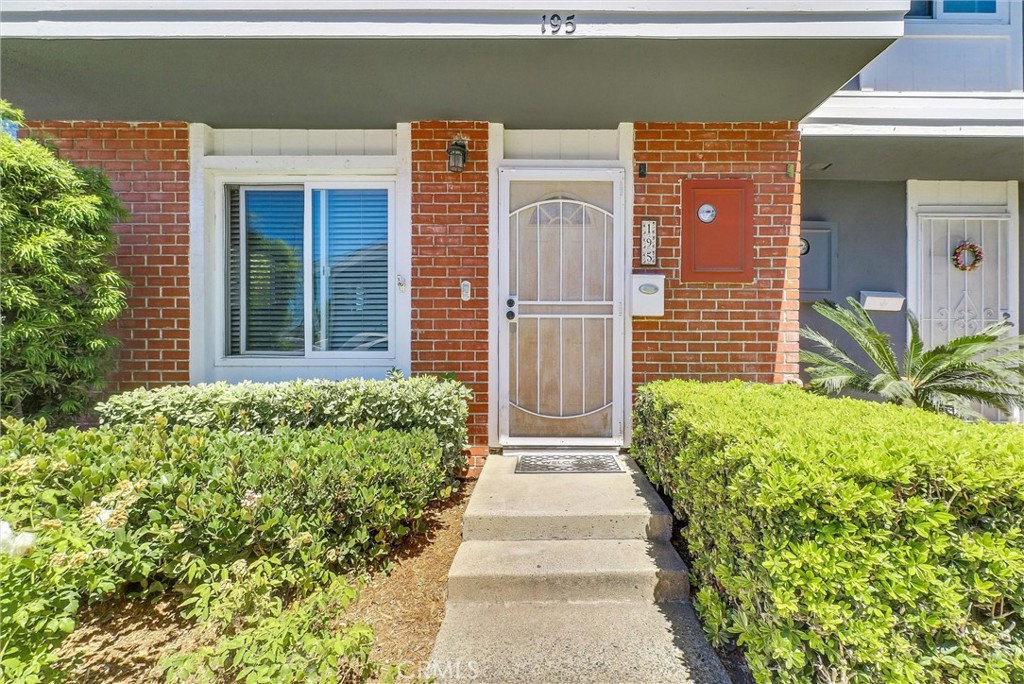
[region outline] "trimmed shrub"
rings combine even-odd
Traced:
[[[969,424],[919,410],[855,400],[818,398],[793,386],[657,382],[640,389],[635,410],[633,452],[652,480],[670,495],[692,555],[697,585],[696,603],[711,637],[718,642],[736,636],[758,682],[937,683],[1006,684],[1024,682],[1024,430],[1015,425]]]
[[[68,418],[81,413],[90,404],[90,392],[102,383],[106,366],[117,340],[104,332],[106,325],[117,317],[126,306],[125,282],[108,261],[116,246],[112,224],[126,215],[113,193],[106,177],[97,169],[77,167],[59,158],[53,150],[31,139],[18,140],[0,134],[0,308],[3,312],[3,324],[0,328],[0,415],[12,414],[23,417]],[[0,99],[0,115],[19,123],[22,114]]]
[[[171,424],[238,430],[269,431],[283,425],[306,428],[328,425],[353,428],[359,426],[401,430],[428,429],[438,437],[448,471],[456,472],[464,466],[463,450],[467,442],[466,424],[470,391],[461,383],[428,376],[417,376],[409,379],[370,380],[354,379],[341,381],[309,380],[276,383],[204,384],[193,386],[170,386],[151,390],[141,389],[114,396],[96,408],[104,424],[142,423],[160,414]]]
[[[161,593],[177,582],[191,588],[184,605],[191,616],[245,626],[249,614],[276,620],[291,600],[332,582],[336,574],[382,560],[397,541],[418,525],[428,504],[450,494],[446,468],[436,437],[428,431],[401,432],[323,428],[304,430],[283,427],[271,433],[218,431],[184,425],[170,426],[159,417],[146,424],[83,431],[68,429],[47,433],[42,422],[4,421],[0,444],[0,518],[22,542],[0,548],[0,680],[16,682],[49,681],[55,647],[72,628],[80,600],[97,600],[124,588],[147,594]]]

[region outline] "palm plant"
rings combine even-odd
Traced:
[[[833,395],[852,390],[878,396],[884,401],[952,415],[964,419],[982,418],[971,402],[995,407],[1006,413],[1024,405],[1024,336],[1005,336],[1012,326],[1006,321],[990,325],[977,333],[963,336],[925,351],[916,317],[909,311],[910,341],[903,355],[901,368],[888,335],[880,331],[862,305],[851,296],[847,301],[849,309],[827,300],[814,303],[814,310],[840,327],[856,342],[876,368],[873,373],[855,361],[835,343],[820,333],[805,326],[800,335],[820,347],[820,352],[800,350],[800,359],[811,378],[808,388],[817,393]]]

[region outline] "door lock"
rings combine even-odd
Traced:
[[[511,296],[507,298],[506,303],[507,310],[505,315],[507,320],[512,321],[517,318],[517,305],[518,303],[515,297]]]

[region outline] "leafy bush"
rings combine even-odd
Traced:
[[[1013,326],[1009,321],[994,323],[977,332],[961,336],[927,350],[923,345],[916,316],[908,312],[910,339],[900,366],[888,335],[879,331],[870,315],[856,299],[848,297],[849,310],[827,300],[814,303],[815,311],[844,330],[864,352],[876,369],[866,370],[837,345],[822,334],[804,326],[801,336],[814,343],[821,351],[800,350],[800,358],[811,378],[809,388],[814,392],[833,395],[852,390],[874,395],[887,402],[916,407],[965,419],[980,418],[981,414],[972,406],[972,401],[995,407],[1008,414],[1024,406],[1024,336],[1008,336]]]
[[[470,391],[460,383],[427,376],[417,376],[407,380],[391,379],[382,381],[355,379],[341,381],[309,380],[277,383],[203,384],[195,386],[169,386],[152,390],[140,389],[115,396],[97,407],[103,422],[116,424],[144,422],[160,414],[170,423],[203,427],[269,431],[283,425],[306,428],[328,425],[340,427],[374,426],[380,429],[427,429],[435,434],[442,448],[446,467],[453,473],[464,466],[463,450],[467,442],[466,424]]]
[[[285,427],[270,433],[219,431],[182,425],[169,426],[160,418],[145,424],[85,431],[69,429],[46,433],[44,424],[7,420],[0,441],[0,518],[15,532],[35,538],[0,555],[0,680],[29,683],[51,678],[55,645],[72,629],[80,599],[96,600],[123,588],[153,594],[179,583],[193,590],[184,605],[194,617],[224,619],[224,615],[258,614],[288,620],[284,608],[293,600],[334,581],[334,574],[378,560],[419,522],[428,504],[449,494],[446,469],[436,437],[428,431],[399,432],[324,428],[301,430]],[[274,569],[271,583],[237,594],[225,574],[247,574],[251,567]],[[254,570],[250,577],[268,576]]]
[[[102,381],[105,366],[116,340],[104,333],[104,327],[125,309],[124,281],[107,261],[116,246],[111,224],[125,215],[100,170],[79,168],[57,157],[51,149],[31,139],[19,140],[0,134],[0,305],[4,318],[0,339],[0,413],[29,417],[78,415],[86,408],[90,391]],[[0,100],[0,114],[20,122],[21,113]]]
[[[268,594],[258,593],[265,581],[245,586],[250,577],[262,574],[265,579],[274,577],[256,562],[251,568],[230,574],[221,584],[244,586],[237,594],[262,599],[268,604],[264,610],[225,612],[216,623],[223,636],[211,645],[204,645],[195,651],[169,655],[165,662],[168,681],[195,684],[214,684],[225,681],[309,684],[323,684],[361,682],[376,673],[376,667],[368,660],[374,635],[369,627],[358,625],[345,629],[336,629],[333,621],[356,597],[356,590],[339,579],[334,579],[324,590],[313,593],[284,610],[279,602],[266,601]]]
[[[1007,684],[1024,680],[1024,430],[1015,425],[969,424],[919,410],[855,400],[821,398],[791,386],[672,382],[653,383],[640,390],[635,411],[633,452],[651,478],[669,493],[694,559],[698,608],[714,640],[737,636],[758,682],[938,683]]]

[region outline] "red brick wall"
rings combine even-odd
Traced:
[[[154,122],[150,123],[45,121],[28,123],[32,135],[53,140],[63,157],[80,165],[103,168],[130,217],[114,227],[119,241],[114,263],[130,283],[127,309],[114,326],[113,333],[123,341],[106,392],[111,393],[142,386],[189,382],[189,293],[188,280],[189,230],[189,145],[187,124],[180,122]]]
[[[707,381],[739,378],[762,382],[785,382],[797,377],[799,289],[798,246],[800,207],[800,140],[796,122],[755,123],[639,123],[635,125],[635,162],[648,164],[646,178],[635,177],[633,270],[666,274],[666,309],[664,318],[633,319],[633,386],[657,379],[680,376]],[[755,185],[755,277],[751,284],[709,283],[682,283],[680,272],[681,244],[681,181],[689,178],[753,178]],[[640,220],[658,220],[658,268],[642,267],[639,260]]]
[[[489,299],[488,284],[489,181],[488,174],[488,124],[484,122],[430,122],[412,123],[412,371],[416,373],[454,373],[474,391],[474,399],[470,407],[469,429],[471,445],[486,445],[488,405],[487,364]],[[457,134],[468,139],[468,160],[465,170],[459,174],[448,172],[446,148]],[[469,301],[461,301],[460,283],[464,280],[471,282],[472,296]],[[481,455],[473,455],[470,468],[481,465]]]
[[[659,270],[667,276],[666,317],[633,320],[633,385],[660,378],[681,376],[713,381],[736,377],[767,382],[781,382],[797,377],[798,324],[799,138],[795,122],[727,124],[639,123],[635,125],[635,161],[648,164],[646,178],[635,177],[634,271]],[[37,134],[54,138],[64,158],[105,169],[132,217],[118,226],[119,246],[115,263],[132,283],[128,310],[114,329],[124,342],[109,390],[188,381],[189,294],[188,281],[188,131],[185,123],[39,122],[29,125]],[[412,371],[435,373],[453,372],[475,391],[470,410],[471,472],[482,463],[487,442],[488,388],[488,125],[483,122],[419,122],[412,124]],[[687,178],[745,178],[755,180],[755,280],[749,284],[682,283],[680,279],[681,181]],[[659,221],[659,265],[654,269],[639,265],[639,222],[647,217]],[[446,146],[457,134],[468,138],[469,161],[463,174],[448,172]],[[460,282],[469,280],[474,294],[468,302],[461,301]]]

